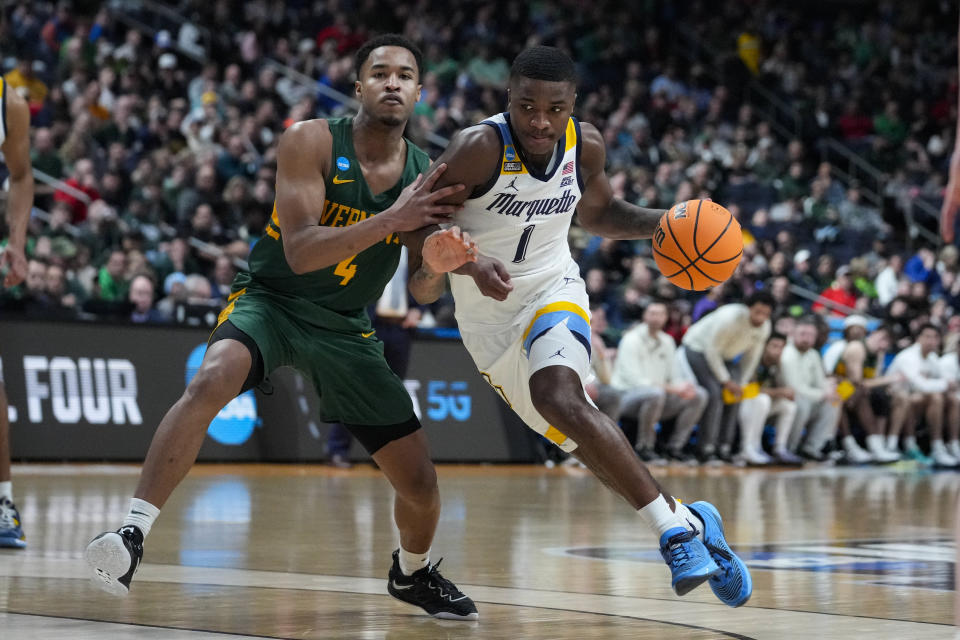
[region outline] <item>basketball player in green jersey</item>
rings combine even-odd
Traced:
[[[284,133],[279,144],[275,207],[264,236],[251,250],[249,271],[238,275],[198,373],[159,426],[149,450],[129,514],[118,531],[105,533],[90,542],[85,555],[98,585],[117,595],[125,594],[142,555],[142,544],[165,501],[193,464],[212,418],[234,396],[259,384],[275,368],[290,364],[314,382],[324,421],[343,423],[368,451],[396,490],[394,517],[401,536],[388,577],[388,592],[440,618],[477,620],[476,605],[429,563],[429,552],[441,509],[436,476],[423,432],[403,383],[389,368],[364,308],[378,298],[397,268],[403,235],[445,220],[457,207],[437,203],[463,189],[460,184],[432,191],[436,178],[422,180],[430,162],[426,154],[403,137],[403,129],[419,97],[421,53],[408,39],[391,35],[373,39],[358,50],[356,93],[361,105],[357,117],[300,122]],[[454,231],[433,234],[420,251],[424,233],[406,236],[411,249],[410,273],[447,271],[475,258],[470,241]]]
[[[33,202],[34,187],[29,150],[29,132],[30,116],[27,102],[0,77],[0,146],[10,178],[10,186],[6,201],[6,219],[8,230],[7,244],[0,256],[0,271],[3,275],[3,287],[13,287],[24,280],[27,268],[24,250],[27,226]],[[0,368],[0,547],[24,548],[26,543],[19,515],[13,501],[10,459],[8,405]]]

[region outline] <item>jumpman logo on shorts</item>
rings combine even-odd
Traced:
[[[515,185],[517,178],[518,177],[514,177],[512,181],[505,188],[505,189],[509,189],[511,188],[518,192],[519,190]]]
[[[550,356],[550,358],[553,358],[558,356],[565,359],[567,358],[562,354],[562,352],[564,348],[563,347],[557,350],[557,352]]]

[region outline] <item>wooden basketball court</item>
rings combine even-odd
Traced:
[[[87,542],[100,531],[119,526],[139,472],[136,466],[15,465],[15,489],[30,547],[25,551],[0,551],[0,629],[4,638],[220,638],[247,637],[387,640],[484,638],[537,639],[646,638],[953,638],[953,521],[960,474],[923,472],[909,466],[881,469],[730,470],[672,469],[655,472],[679,498],[712,500],[724,516],[728,539],[751,567],[755,585],[752,601],[736,611],[719,603],[706,584],[682,599],[673,595],[653,538],[636,514],[584,470],[525,466],[444,466],[439,469],[444,508],[432,559],[443,557],[442,571],[478,603],[480,620],[474,623],[437,621],[387,596],[386,574],[397,540],[391,519],[392,494],[386,481],[369,465],[346,471],[317,466],[198,466],[174,494],[147,540],[145,557],[129,598],[119,599],[97,591],[87,581],[81,554]]]

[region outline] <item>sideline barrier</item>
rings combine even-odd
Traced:
[[[10,406],[12,457],[21,460],[142,461],[161,417],[179,397],[202,358],[208,331],[194,328],[0,320],[0,353]],[[534,458],[533,433],[526,428],[479,375],[460,341],[420,337],[414,340],[406,384],[428,436],[432,455],[436,461],[528,462]],[[324,461],[324,442],[330,426],[319,421],[316,393],[294,369],[283,368],[271,375],[273,393],[248,392],[228,404],[211,424],[198,460],[211,461]],[[355,442],[350,455],[359,460],[368,456]]]

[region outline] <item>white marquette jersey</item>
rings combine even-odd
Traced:
[[[580,167],[581,139],[579,122],[571,116],[545,174],[540,174],[525,162],[521,150],[512,139],[509,114],[501,113],[480,123],[493,127],[501,139],[503,150],[498,172],[482,190],[471,195],[462,209],[453,216],[452,223],[469,233],[483,254],[499,259],[508,268],[514,289],[503,303],[482,295],[471,277],[451,274],[451,287],[456,303],[456,319],[461,330],[477,333],[496,333],[521,320],[525,310],[535,309],[542,294],[570,277],[578,278],[579,270],[570,253],[568,239],[570,224],[583,189]]]

